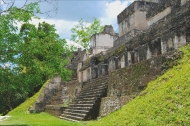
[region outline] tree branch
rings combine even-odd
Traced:
[[[56,11],[55,12],[57,15],[58,6],[57,8],[58,4],[58,0],[38,0],[36,1],[40,4],[41,3],[47,3],[52,6],[50,9],[44,12],[40,12],[40,14],[45,14],[47,18],[48,17],[52,17],[50,15],[50,12]],[[6,9],[0,12],[0,15],[4,13],[8,13],[12,7],[14,7],[16,0],[12,0],[9,2],[4,1],[6,0],[2,0],[2,5],[0,5],[0,7],[5,7]],[[23,9],[29,2],[31,0],[23,0],[25,1],[23,5],[20,7],[19,8],[19,9]]]

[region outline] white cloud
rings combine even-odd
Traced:
[[[135,0],[129,0],[121,2],[122,1],[116,0],[118,1],[108,2],[106,5],[106,16],[101,18],[100,20],[103,25],[112,25],[114,28],[114,30],[118,29],[117,22],[117,15],[123,11],[130,3],[134,1]]]
[[[130,3],[134,1],[135,0],[129,0],[121,2],[122,1],[116,0],[118,1],[107,2],[106,5],[106,10],[105,14],[106,16],[99,19],[103,25],[111,25],[115,28],[113,29],[116,30],[118,29],[117,22],[117,15],[123,11]],[[72,28],[79,22],[75,21],[75,22],[63,20],[61,19],[44,19],[36,20],[38,19],[33,19],[32,22],[33,23],[37,25],[40,22],[44,21],[50,24],[54,24],[56,29],[57,29],[57,33],[59,34],[61,38],[70,39],[71,35],[71,28]]]
[[[33,19],[32,22],[33,24],[38,25],[39,22],[43,22],[44,21],[50,24],[56,25],[55,26],[55,27],[57,31],[57,32],[60,36],[62,38],[66,38],[64,39],[69,38],[71,37],[71,28],[74,27],[75,24],[76,26],[77,22],[74,22],[62,20],[60,19],[61,20],[55,19],[43,19],[37,20],[39,19]]]

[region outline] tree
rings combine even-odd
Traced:
[[[41,87],[46,80],[50,78],[56,73],[60,75],[64,80],[68,80],[71,72],[64,67],[67,63],[67,59],[71,54],[72,49],[68,47],[65,40],[60,38],[56,31],[53,25],[48,24],[44,22],[39,24],[37,27],[35,25],[28,23],[31,19],[36,17],[35,14],[40,12],[38,3],[30,3],[29,5],[25,5],[23,8],[11,7],[7,13],[0,16],[0,102],[1,100],[0,109],[0,113],[5,109],[10,110],[20,104],[21,102],[34,93]],[[18,23],[22,24],[19,33],[18,30],[19,30]]]
[[[51,6],[49,9],[43,12],[38,12],[38,14],[44,14],[48,17],[52,17],[50,16],[50,12],[54,12],[53,11],[57,12],[58,8],[57,7],[58,3],[57,5],[58,0],[35,0],[35,3],[39,3],[38,4],[42,3],[46,3]],[[15,6],[16,2],[16,0],[0,0],[0,15],[3,13],[9,13],[11,9]],[[21,5],[22,6],[16,9],[22,9],[26,7],[31,1],[33,2],[33,0],[26,0],[22,0],[23,4]]]
[[[71,40],[76,42],[83,46],[83,47],[87,49],[89,47],[90,39],[93,34],[99,33],[103,31],[103,26],[101,26],[100,21],[98,19],[94,18],[93,17],[93,21],[92,23],[88,23],[88,22],[82,19],[79,20],[77,25],[75,25],[75,27],[71,29],[72,33]]]
[[[21,85],[23,83],[19,83],[20,78],[19,74],[21,69],[17,66],[16,61],[16,57],[19,53],[18,49],[16,51],[17,45],[21,40],[18,31],[17,23],[29,22],[34,15],[34,12],[39,12],[39,7],[37,3],[32,3],[28,5],[21,9],[19,9],[15,7],[10,8],[9,10],[10,11],[5,14],[0,16],[0,97],[1,103],[5,103],[4,104],[0,104],[0,108],[5,109],[9,109],[11,110],[14,103],[15,105],[23,98],[19,98],[17,97],[22,95],[20,95],[21,93],[24,98],[25,91],[21,88],[25,86]]]
[[[33,25],[28,23],[22,25],[20,32],[21,38],[23,38],[23,42],[22,40],[18,45],[18,48],[20,55],[18,58],[18,64],[22,65],[25,70],[26,73],[31,73],[40,76],[36,74],[40,74],[42,78],[39,79],[45,81],[49,78],[54,74],[57,73],[63,78],[68,81],[70,73],[64,66],[66,66],[68,62],[67,58],[71,56],[71,53],[72,49],[67,45],[65,40],[64,39],[60,39],[59,35],[56,32],[56,30],[53,25],[44,22],[39,24],[37,28]]]

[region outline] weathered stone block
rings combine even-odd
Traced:
[[[59,117],[66,108],[67,107],[65,107],[58,105],[46,105],[45,108],[45,112],[46,112],[52,115]]]
[[[121,108],[122,106],[126,104],[131,100],[132,100],[133,97],[131,96],[123,96],[119,97],[115,96],[117,97],[106,97],[101,99],[100,113],[99,116],[101,117],[106,116],[112,112],[116,110]]]

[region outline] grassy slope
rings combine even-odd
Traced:
[[[63,120],[60,119],[50,115],[46,113],[34,114],[29,114],[27,113],[27,109],[34,103],[36,99],[40,94],[41,91],[42,93],[42,88],[39,92],[22,104],[16,108],[12,111],[8,113],[8,116],[12,116],[10,118],[2,122],[0,122],[0,125],[20,125],[37,126],[80,126],[83,124],[79,123],[76,123],[70,122]],[[47,81],[45,85],[48,83]]]
[[[119,110],[113,113],[108,116],[97,121],[92,121],[87,123],[87,125],[92,126],[167,126],[165,125],[172,126],[176,126],[180,125],[189,126],[190,124],[190,64],[190,45],[181,49],[184,53],[184,57],[179,61],[179,65],[173,68],[164,74],[164,75],[149,83],[148,87],[136,98],[128,104]],[[30,105],[34,102],[36,98],[39,93],[27,101],[11,112],[9,114],[11,118],[3,122],[2,124],[7,125],[33,125],[44,126],[42,125],[49,126],[71,126],[84,125],[81,123],[75,123],[64,121],[49,115],[45,113],[37,114],[27,114],[26,111]]]
[[[119,110],[113,113],[108,116],[97,121],[89,122],[88,125],[97,126],[167,126],[189,126],[190,124],[190,45],[181,49],[185,54],[183,58],[179,61],[179,65],[173,68],[167,72],[162,76],[158,78],[154,81],[150,82],[148,86],[139,96]]]

